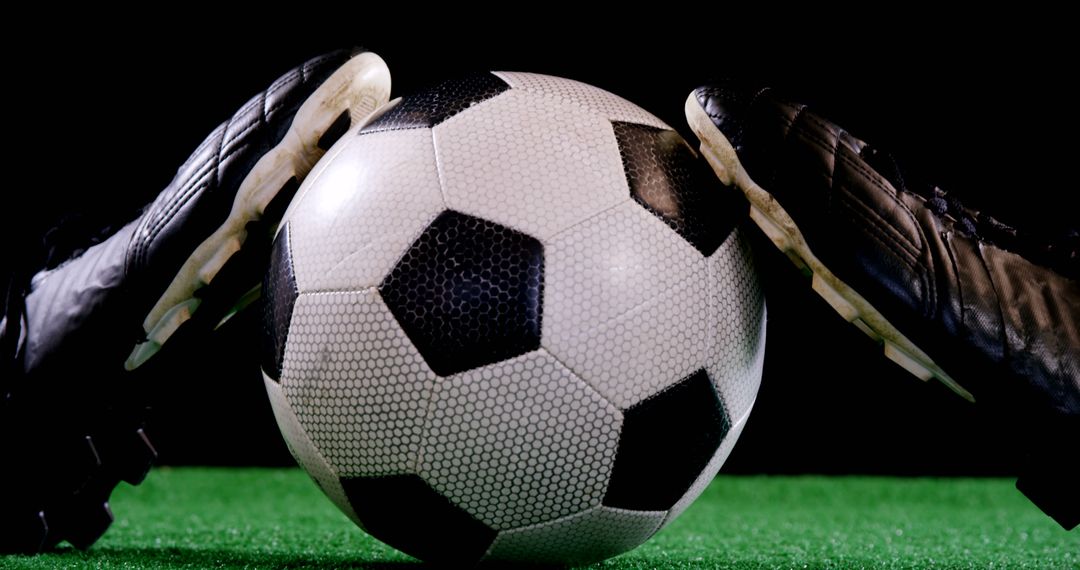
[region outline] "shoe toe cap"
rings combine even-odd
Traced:
[[[738,151],[741,146],[744,138],[743,129],[747,114],[755,101],[761,98],[770,89],[739,84],[732,82],[719,82],[700,87],[694,90],[694,95],[698,103],[710,118],[713,123]]]

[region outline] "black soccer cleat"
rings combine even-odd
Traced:
[[[147,360],[165,345],[162,366],[179,364],[193,344],[255,294],[267,266],[273,231],[304,177],[332,144],[389,99],[390,77],[384,61],[373,53],[341,51],[314,58],[281,77],[213,132],[186,162],[166,189],[135,219],[99,243],[86,245],[68,259],[53,259],[30,279],[5,279],[5,313],[0,325],[0,350],[6,369],[0,381],[0,449],[4,467],[0,472],[0,552],[35,552],[65,541],[85,549],[101,536],[112,521],[107,499],[119,481],[138,484],[157,455],[144,429],[146,395],[140,386],[152,381],[156,362]]]
[[[1037,238],[962,206],[954,197],[933,186],[917,184],[890,158],[802,105],[785,100],[769,89],[746,91],[721,85],[695,89],[684,106],[690,127],[700,139],[702,152],[723,183],[736,184],[750,200],[750,214],[769,239],[812,277],[812,286],[834,309],[881,345],[886,356],[925,381],[933,378],[1024,430],[1031,456],[1017,485],[1024,493],[1067,529],[1080,522],[1080,470],[1074,456],[1080,442],[1080,238],[1073,234],[1057,239]]]

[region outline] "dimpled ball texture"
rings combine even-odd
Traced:
[[[746,421],[759,388],[764,342],[764,305],[746,242],[735,225],[742,211],[732,189],[721,186],[679,134],[652,115],[608,92],[571,80],[526,73],[493,72],[468,75],[393,102],[337,141],[304,182],[277,233],[265,286],[264,380],[276,418],[293,455],[330,499],[366,532],[409,554],[428,561],[459,564],[489,561],[580,564],[615,556],[646,541],[686,509],[723,465]]]

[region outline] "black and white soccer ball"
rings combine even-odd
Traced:
[[[746,243],[734,226],[742,210],[675,131],[644,110],[608,92],[574,81],[542,75],[498,72],[466,76],[404,99],[335,144],[304,182],[277,235],[265,287],[267,340],[262,369],[277,421],[296,459],[337,506],[372,535],[409,554],[434,561],[589,562],[622,553],[644,542],[689,506],[722,466],[747,419],[761,379],[765,309]]]

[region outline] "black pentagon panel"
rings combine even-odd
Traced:
[[[286,340],[296,298],[299,293],[292,264],[289,231],[287,223],[274,241],[268,270],[264,278],[262,299],[263,305],[263,325],[264,329],[261,369],[273,380],[280,381]]]
[[[687,491],[713,456],[730,429],[730,420],[718,394],[705,371],[699,370],[680,382],[626,410],[619,445],[608,488],[603,505],[633,510],[658,511],[670,509]]]
[[[672,130],[625,122],[612,122],[632,197],[639,203],[663,221],[706,256],[711,255],[731,232],[738,220],[738,215],[745,212],[745,205],[740,204],[741,196],[734,188],[725,188],[704,162],[698,158],[680,135]]]
[[[360,134],[383,131],[433,127],[466,109],[476,104],[491,98],[509,89],[509,85],[492,73],[483,72],[470,74],[440,83],[430,88],[404,98],[395,106],[360,130]]]
[[[431,562],[450,562],[479,561],[494,541],[497,532],[451,503],[416,475],[396,475],[377,477],[341,478],[341,484],[350,503],[364,527],[374,537],[412,556]]]
[[[379,286],[380,294],[403,329],[435,373],[445,376],[536,350],[540,345],[544,259],[542,243],[530,236],[489,221],[449,210],[439,215],[424,231]]]

